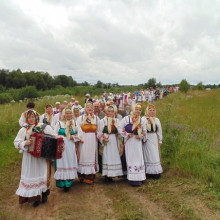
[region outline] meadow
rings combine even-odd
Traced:
[[[59,192],[57,192],[64,204],[56,205],[55,215],[48,219],[70,219],[88,219],[90,213],[85,209],[82,213],[78,211],[81,207],[86,206],[91,207],[92,212],[95,217],[89,219],[219,219],[220,213],[220,89],[216,89],[209,91],[191,91],[187,93],[176,93],[154,103],[157,110],[157,116],[161,121],[163,129],[163,143],[161,148],[162,160],[164,171],[161,179],[157,181],[149,180],[141,187],[137,189],[129,187],[126,182],[120,181],[116,184],[109,186],[103,186],[100,176],[96,179],[97,184],[92,188],[89,186],[82,186],[88,194],[77,194],[76,190],[72,195],[78,195],[78,199],[70,196],[66,196]],[[26,105],[27,101],[0,105],[0,208],[0,219],[28,219],[33,211],[31,206],[26,206],[28,211],[19,211],[15,191],[18,185],[21,160],[22,156],[14,147],[13,141],[19,129],[18,120],[22,112],[26,110]],[[56,96],[46,97],[35,100],[36,110],[40,113],[44,113],[44,106],[49,103],[53,105],[57,101],[70,101],[71,96],[61,96]],[[69,210],[68,202],[73,201],[78,202],[78,206]],[[84,100],[84,96],[74,96],[79,100],[82,106]],[[51,199],[56,197],[56,188],[48,203],[48,207],[52,203]],[[94,206],[93,204],[96,198],[101,200]],[[88,205],[84,205],[86,197],[88,200]],[[76,188],[78,191],[80,186],[76,184]],[[157,206],[160,206],[160,211],[157,210]],[[107,207],[105,211],[102,207]],[[98,195],[100,191],[102,195]]]

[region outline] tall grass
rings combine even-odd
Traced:
[[[157,110],[157,114],[162,123],[163,129],[163,135],[164,139],[162,147],[162,159],[166,165],[177,170],[180,175],[194,176],[204,182],[220,191],[220,89],[209,91],[195,91],[185,94],[179,93],[170,95],[165,99],[160,102],[155,103]]]

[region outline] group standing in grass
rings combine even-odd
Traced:
[[[63,189],[66,193],[72,185],[74,180],[78,180],[81,184],[94,184],[97,171],[101,172],[105,183],[110,183],[114,182],[114,178],[126,178],[131,186],[140,186],[145,183],[146,178],[160,178],[160,174],[163,172],[161,164],[160,153],[160,147],[162,143],[162,130],[160,121],[156,116],[156,111],[155,106],[150,102],[145,110],[145,114],[141,118],[142,106],[142,101],[133,100],[133,102],[128,103],[130,93],[122,93],[120,95],[121,102],[104,93],[100,100],[96,97],[93,99],[86,93],[85,106],[83,109],[78,101],[73,98],[70,103],[66,102],[62,104],[57,101],[55,109],[51,104],[45,105],[45,113],[41,115],[34,110],[34,103],[28,103],[27,110],[21,116],[19,123],[21,127],[14,141],[14,145],[23,154],[20,183],[16,194],[19,195],[19,203],[32,202],[35,207],[42,203],[46,202],[50,191],[51,161],[41,157],[37,158],[28,153],[28,148],[32,143],[31,134],[41,129],[44,134],[48,134],[57,137],[62,137],[64,142],[62,149],[62,158],[54,160],[56,186]]]

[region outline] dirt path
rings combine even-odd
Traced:
[[[5,188],[5,194],[1,194],[6,199],[4,203],[4,209],[8,214],[4,219],[22,219],[27,220],[32,219],[36,220],[41,219],[80,219],[84,220],[91,219],[148,219],[152,220],[169,219],[220,219],[220,213],[218,209],[210,209],[208,206],[216,203],[207,204],[207,196],[209,197],[211,203],[213,198],[210,195],[203,196],[196,185],[189,182],[183,182],[182,179],[170,179],[169,176],[164,175],[162,179],[158,181],[147,180],[144,186],[139,188],[131,187],[126,180],[120,179],[116,179],[115,183],[109,184],[104,184],[103,179],[99,174],[93,186],[78,183],[80,182],[75,181],[70,191],[65,193],[62,189],[56,188],[52,173],[51,189],[51,193],[46,204],[41,204],[35,208],[28,204],[23,204],[21,209],[18,203],[18,197],[14,193],[16,190],[19,180],[19,169],[15,166],[12,174],[13,178],[9,180],[12,184]]]

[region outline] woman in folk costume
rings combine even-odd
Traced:
[[[48,104],[49,105],[46,105],[45,109],[45,113],[40,116],[40,122],[46,124],[50,125],[52,124],[53,114],[53,106]]]
[[[26,128],[21,128],[18,133],[14,141],[15,147],[20,150],[20,153],[23,153],[21,173],[21,177],[19,187],[16,192],[17,195],[19,195],[19,203],[22,204],[26,202],[34,202],[34,206],[39,205],[41,198],[41,194],[43,203],[47,201],[47,195],[49,195],[50,177],[51,172],[49,160],[48,162],[45,158],[38,158],[33,156],[27,152],[28,146],[32,143],[32,139],[30,139],[31,134],[33,133],[33,129],[36,128],[39,121],[39,114],[33,110],[29,110],[26,114],[26,122],[29,126]],[[44,134],[56,135],[52,128],[49,126],[44,127]]]
[[[85,105],[85,113],[77,119],[77,129],[79,136],[82,141],[82,142],[79,143],[79,157],[78,170],[80,181],[88,184],[92,184],[94,183],[95,175],[99,170],[98,161],[98,148],[97,133],[99,126],[99,119],[98,117],[94,115],[92,102],[87,102]]]
[[[77,107],[73,107],[72,109],[73,113],[73,117],[74,121],[78,121],[77,120],[81,114],[80,109]]]
[[[76,142],[80,141],[78,137],[76,126],[76,122],[72,119],[72,112],[71,108],[65,108],[62,113],[62,115],[61,120],[57,122],[55,129],[55,132],[59,135],[63,136],[64,140],[65,150],[62,155],[62,158],[55,161],[55,167],[56,173],[55,171],[54,177],[56,180],[56,186],[65,190],[63,191],[68,191],[72,185],[73,181],[73,179],[77,179],[78,178],[77,171],[78,166],[77,164],[77,160],[75,142]]]
[[[153,104],[149,104],[145,112],[145,116],[142,118],[146,125],[147,131],[147,136],[145,140],[144,141],[143,147],[145,164],[146,174],[151,177],[154,178],[160,178],[160,173],[162,173],[163,172],[161,164],[160,157],[159,149],[162,143],[162,130],[160,121],[156,116],[156,110],[154,105]]]
[[[127,167],[127,178],[132,186],[140,186],[146,178],[145,173],[144,161],[142,147],[142,140],[146,135],[146,125],[142,119],[141,121],[141,116],[140,118],[142,107],[139,103],[134,106],[133,112],[129,116],[125,116],[120,123],[120,126],[118,126],[121,135],[124,137],[125,151]]]
[[[101,120],[100,121],[99,134],[99,138],[104,148],[103,150],[102,161],[102,175],[105,176],[105,181],[108,182],[113,182],[112,176],[113,177],[122,176],[123,174],[121,161],[119,153],[120,149],[119,138],[118,130],[117,128],[119,123],[119,119],[115,118],[116,107],[115,107],[111,105],[106,107],[106,117],[105,117]]]

